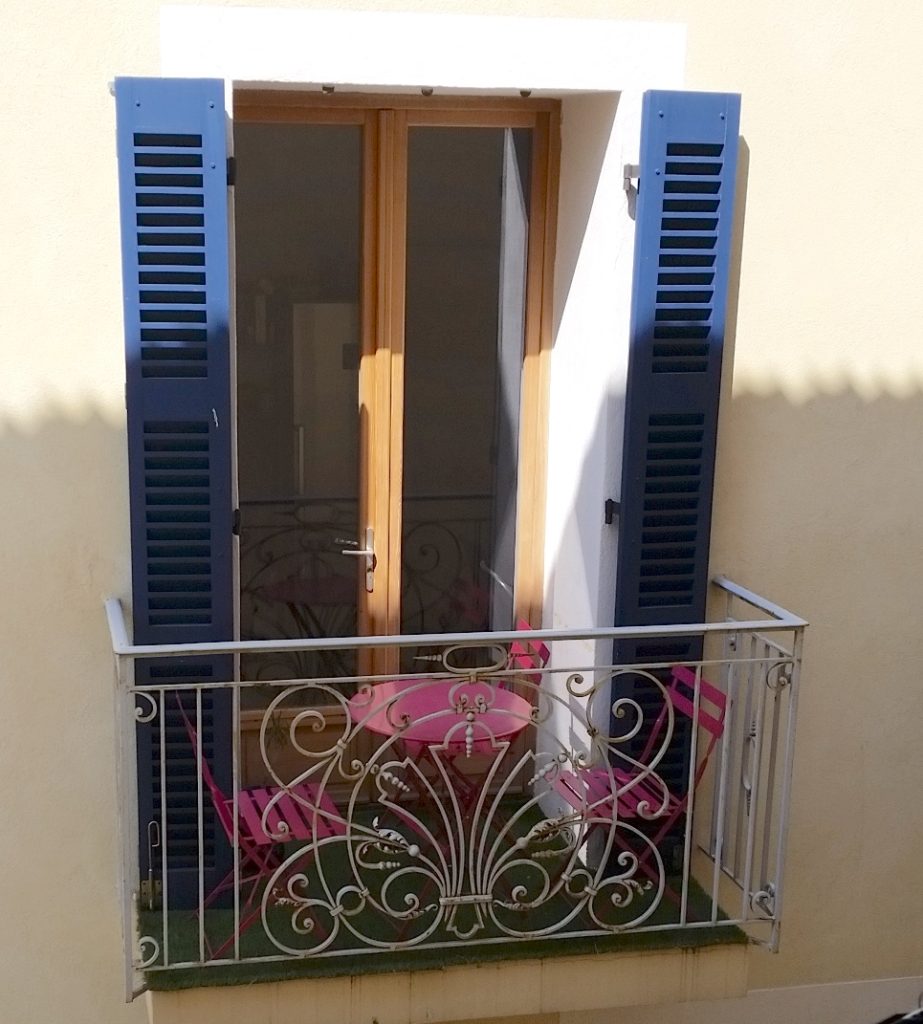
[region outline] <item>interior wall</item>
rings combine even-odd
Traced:
[[[362,129],[353,125],[322,126],[236,123],[234,143],[237,174],[234,210],[236,265],[238,420],[238,465],[241,501],[286,499],[296,495],[314,499],[355,498],[358,492],[358,309],[360,276],[362,185]]]

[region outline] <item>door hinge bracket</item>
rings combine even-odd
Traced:
[[[606,525],[612,525],[614,521],[620,514],[620,503],[610,498],[605,500],[604,505],[604,521]]]
[[[233,511],[232,524],[232,533],[235,537],[240,535],[241,521],[241,513],[239,508],[235,508]]]
[[[227,187],[234,187],[236,183],[236,158],[230,155],[227,159]]]

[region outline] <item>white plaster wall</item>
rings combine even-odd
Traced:
[[[618,524],[604,525],[605,498],[619,498],[628,344],[628,310],[630,303],[634,226],[623,185],[623,165],[637,162],[640,119],[640,91],[629,90],[566,98],[562,106],[562,145],[555,269],[553,346],[550,375],[546,512],[544,626],[566,628],[612,624]],[[576,749],[587,748],[587,738],[579,723],[585,712],[585,701],[576,701],[575,715],[569,714],[565,675],[549,675],[546,683],[562,700],[552,706],[547,733]],[[555,644],[551,668],[582,669],[589,680],[594,664],[611,662],[611,644],[574,641]],[[543,806],[550,815],[563,808],[550,793]],[[595,710],[606,716],[606,701],[601,701]]]
[[[611,624],[617,525],[605,526],[602,511],[607,497],[618,499],[628,347],[628,309],[630,302],[634,225],[623,186],[623,166],[637,161],[641,94],[635,90],[567,98],[562,107],[562,149],[555,270],[554,322],[548,426],[548,490],[546,512],[546,624],[561,628]]]
[[[208,76],[252,82],[292,83],[390,91],[428,87],[485,92],[515,92],[524,88],[548,92],[600,90],[635,87],[675,87],[681,80],[685,48],[685,30],[681,25],[540,18],[527,19],[470,14],[281,9],[165,5],[161,12],[161,74],[173,76]]]

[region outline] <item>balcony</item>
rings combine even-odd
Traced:
[[[773,950],[778,948],[803,620],[721,577],[713,583],[714,621],[669,626],[133,646],[117,599],[106,603],[117,670],[126,992],[212,983],[424,969],[430,966],[752,941]],[[271,659],[274,679],[235,680],[234,665],[245,655],[248,664]]]

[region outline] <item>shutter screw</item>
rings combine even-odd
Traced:
[[[655,175],[660,177],[661,171],[659,168],[655,170]]]
[[[721,120],[725,120],[725,113],[721,112],[719,116]]]
[[[216,168],[216,164],[214,162],[210,163],[210,169],[214,169]]]
[[[137,100],[136,99],[135,104],[136,107],[140,107],[141,106],[141,102]]]
[[[209,101],[208,105],[210,109],[213,109],[215,105],[214,101]]]
[[[662,118],[664,117],[664,113],[661,109],[661,111],[658,111],[658,117]]]
[[[432,87],[421,87],[421,94],[426,97],[432,96],[434,91]]]

